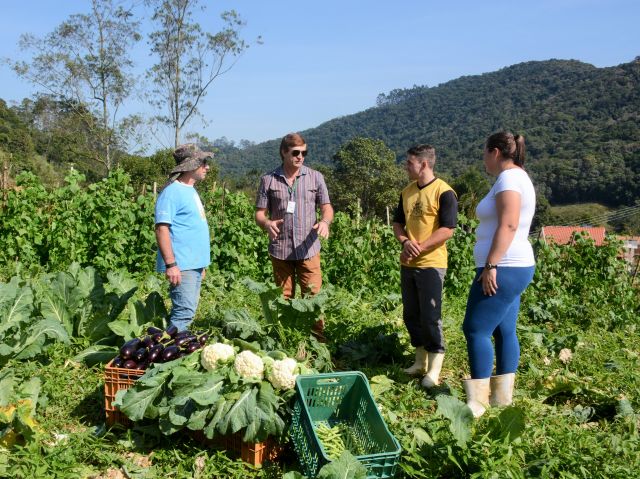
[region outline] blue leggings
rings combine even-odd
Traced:
[[[476,276],[471,286],[463,326],[463,331],[466,337],[471,375],[473,379],[489,378],[492,374],[494,353],[491,337],[495,340],[496,374],[514,373],[518,365],[520,354],[519,343],[516,334],[516,324],[520,303],[520,296],[532,280],[535,267],[499,267],[497,271],[497,293],[492,296],[484,295],[481,284],[477,281],[483,269],[478,267]]]

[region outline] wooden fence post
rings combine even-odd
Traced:
[[[222,186],[221,210],[220,223],[220,228],[222,228],[224,224],[225,209],[225,205],[226,189],[225,183],[223,180],[221,187]]]
[[[154,201],[157,197],[157,182],[154,181],[153,186],[153,191]]]
[[[9,159],[13,159],[10,153],[8,159],[6,155],[3,155],[3,160],[2,183],[2,188],[3,202],[6,203],[8,194],[8,188],[9,166]]]
[[[387,204],[386,209],[386,221],[388,228],[390,225],[390,216],[389,207]]]

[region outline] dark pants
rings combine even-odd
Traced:
[[[441,316],[441,307],[443,280],[447,269],[441,268],[410,268],[401,266],[401,288],[403,304],[403,319],[409,333],[412,346],[417,347],[423,346],[428,352],[437,353],[443,353],[445,349]]]

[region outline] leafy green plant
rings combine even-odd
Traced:
[[[41,432],[41,428],[35,419],[37,406],[40,395],[41,382],[39,377],[33,377],[23,383],[20,378],[15,376],[14,372],[4,368],[0,373],[0,449],[9,449],[15,445],[34,439],[36,435]]]
[[[220,435],[224,436],[243,431],[243,442],[263,442],[268,437],[280,437],[284,432],[288,409],[287,403],[295,391],[274,389],[268,381],[261,378],[242,377],[231,364],[221,364],[213,371],[204,371],[200,364],[201,350],[180,359],[161,364],[154,364],[130,389],[118,391],[114,404],[132,420],[139,421],[146,418],[155,420],[163,434],[170,435],[185,428],[194,431],[202,431],[209,440]]]

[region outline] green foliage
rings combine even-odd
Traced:
[[[9,368],[0,370],[0,449],[10,449],[14,446],[33,439],[42,431],[35,419],[37,405],[40,398],[41,381],[37,376],[23,382]]]
[[[166,363],[153,365],[129,390],[117,392],[115,404],[133,420],[138,421],[147,418],[157,421],[161,432],[167,436],[183,429],[203,431],[207,438],[228,435],[242,431],[244,442],[260,442],[269,437],[280,437],[285,430],[286,402],[293,391],[284,391],[282,399],[267,380],[241,378],[230,365],[221,365],[215,371],[202,373],[200,362],[200,350],[183,358]]]
[[[553,204],[561,204],[596,201],[610,206],[631,205],[639,195],[640,153],[638,111],[640,107],[640,63],[636,61],[612,67],[600,68],[576,61],[551,60],[522,63],[481,75],[465,76],[434,87],[418,86],[409,89],[393,91],[373,108],[331,120],[303,132],[311,151],[308,161],[313,165],[332,165],[335,152],[354,138],[361,137],[380,140],[401,159],[409,144],[428,143],[434,145],[438,153],[438,171],[456,178],[470,166],[479,164],[483,144],[489,134],[500,129],[509,129],[524,135],[527,141],[527,167],[540,191]],[[224,175],[241,174],[250,167],[265,171],[277,165],[278,140],[272,140],[221,154]]]
[[[0,366],[4,366],[10,358],[25,359],[33,357],[41,353],[51,344],[56,341],[68,342],[70,335],[63,322],[57,318],[41,318],[34,314],[36,310],[32,286],[25,283],[15,276],[9,283],[4,284],[0,283]]]
[[[151,195],[135,196],[128,177],[122,170],[115,169],[107,179],[83,188],[80,183],[85,179],[73,170],[67,177],[65,186],[49,191],[30,172],[18,176],[18,188],[9,192],[5,206],[0,212],[0,240],[5,246],[0,253],[0,258],[5,264],[17,261],[28,267],[41,266],[56,270],[66,269],[73,261],[83,265],[94,265],[100,272],[122,268],[132,271],[149,272],[154,262],[152,250],[155,240],[153,229],[153,199]]]
[[[564,246],[552,245],[548,246],[540,242],[536,245],[537,259],[537,266],[533,281],[523,295],[521,309],[533,324],[572,323],[583,327],[594,326],[607,329],[614,329],[626,324],[637,324],[640,310],[640,296],[631,283],[631,279],[626,272],[626,264],[619,254],[622,245],[612,237],[601,246],[595,246],[594,241],[585,235],[575,235],[573,244]]]
[[[382,141],[356,137],[340,147],[337,153],[333,156],[334,166],[327,178],[328,188],[331,194],[332,203],[337,210],[357,215],[361,214],[365,217],[374,217],[383,218],[387,207],[393,211],[398,202],[399,193],[406,182],[406,174],[397,166],[395,155]]]

